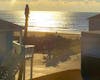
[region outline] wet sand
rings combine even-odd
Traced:
[[[77,33],[78,34],[70,33],[63,33],[51,32],[30,32],[32,31],[28,32],[28,35],[26,36],[30,37],[34,36],[39,37],[43,37],[49,35],[58,35],[62,36],[66,38],[80,38],[81,35]],[[20,35],[16,32],[15,35],[16,36]]]
[[[49,34],[54,35],[59,35],[65,38],[80,38],[80,34],[67,33],[63,33],[51,32],[28,32],[28,36],[37,36],[41,37],[42,35],[42,37],[47,35],[51,35]]]

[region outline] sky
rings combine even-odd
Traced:
[[[29,4],[30,10],[37,11],[62,11],[77,12],[100,12],[100,0],[0,0],[0,10],[24,10],[25,6],[25,4]]]

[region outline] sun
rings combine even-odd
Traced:
[[[51,26],[51,28],[54,23],[55,23],[54,19],[54,15],[48,12],[42,12],[44,11],[40,12],[31,12],[30,14],[29,21],[31,25],[33,25],[41,27],[47,27]],[[35,20],[34,21],[34,22],[31,21]]]
[[[55,30],[56,29],[58,28],[55,28],[59,26],[59,21],[60,17],[56,15],[60,13],[55,12],[43,11],[31,11],[29,15],[29,25],[31,27],[28,27],[29,32],[30,31],[43,31],[41,32],[45,31],[43,32],[47,31],[46,32]],[[57,22],[57,20],[58,20],[58,21]]]
[[[11,3],[12,4],[13,4],[17,1],[16,0],[12,0]]]

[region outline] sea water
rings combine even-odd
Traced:
[[[53,32],[68,33],[79,33],[83,31],[88,31],[89,24],[88,21],[89,21],[88,18],[93,16],[99,13],[87,12],[69,12],[53,11],[30,11],[29,18],[29,25],[28,23],[29,27],[28,30],[31,31],[49,32]],[[13,23],[16,24],[20,25],[24,27],[25,21],[24,11],[0,11],[0,19],[8,21]]]

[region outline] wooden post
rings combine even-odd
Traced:
[[[32,80],[33,76],[32,77],[33,73],[32,75],[33,71],[32,73],[33,69],[33,55],[32,53],[31,62],[30,69],[31,67],[30,72],[30,80]]]
[[[24,40],[23,44],[25,45],[27,41],[26,42],[27,36],[28,24],[29,11],[29,7],[27,3],[26,5],[25,12],[25,25],[24,34],[24,38],[23,42]]]
[[[24,36],[24,41],[23,39],[24,43],[23,41],[24,47],[26,45],[27,41],[27,36],[28,26],[28,22],[29,12],[29,8],[28,4],[26,4],[25,11],[25,23]],[[26,63],[25,59],[25,55],[24,53],[24,58],[23,69],[24,67],[23,76],[23,80],[25,80],[25,63]]]
[[[31,53],[31,58],[30,62],[31,60],[30,69],[30,80],[32,80],[33,76],[33,64],[34,52],[33,53],[34,49],[35,46],[33,44],[32,49],[33,51]]]
[[[23,44],[25,46],[27,38],[27,34],[28,24],[28,19],[29,15],[28,17],[29,13],[29,8],[28,4],[26,4],[25,11],[25,27],[24,31]],[[24,61],[22,61],[22,64],[20,68],[19,75],[19,76],[18,80],[23,80],[21,79],[25,80],[25,51],[24,53]]]

